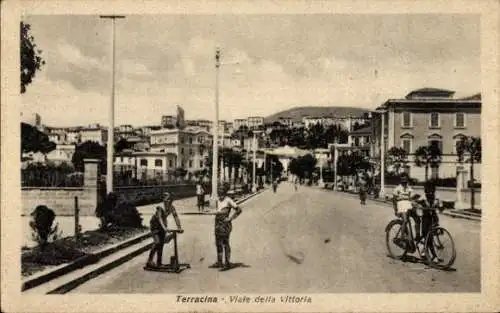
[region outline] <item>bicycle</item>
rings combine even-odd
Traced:
[[[431,226],[427,234],[422,235],[416,239],[413,232],[412,218],[415,222],[415,218],[410,216],[409,211],[406,225],[404,225],[401,213],[396,213],[397,218],[390,221],[386,227],[386,244],[390,257],[394,259],[404,259],[408,253],[413,253],[417,252],[420,258],[425,257],[428,265],[434,268],[446,270],[452,266],[456,258],[456,254],[455,245],[452,237],[448,230],[439,225],[439,218],[437,212],[440,208],[434,206],[428,207],[421,204],[414,200],[412,203],[412,209],[422,220],[423,214],[423,210],[432,210],[436,214],[431,214]],[[451,248],[448,254],[445,248],[446,241],[450,243]],[[403,237],[402,227],[406,227],[406,235],[409,239]],[[421,250],[418,246],[423,243],[423,247]],[[393,230],[396,230],[395,235],[391,235]],[[395,249],[391,248],[394,243]],[[399,249],[399,253],[394,251]],[[450,257],[445,259],[445,256]]]

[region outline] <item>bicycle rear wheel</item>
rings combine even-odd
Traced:
[[[456,252],[454,243],[453,239],[451,235],[445,228],[441,227],[434,227],[428,234],[425,241],[425,248],[427,261],[428,261],[430,266],[441,269],[449,269],[453,264],[456,258]]]
[[[386,228],[386,244],[390,257],[394,259],[401,259],[405,256],[408,251],[408,246],[407,242],[403,238],[403,234],[402,229],[403,223],[401,220],[395,219],[388,224]]]

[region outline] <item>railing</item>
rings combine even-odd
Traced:
[[[169,171],[149,169],[140,169],[136,171],[132,169],[116,169],[113,174],[113,184],[118,187],[129,186],[152,186],[170,184],[183,184],[192,183],[197,180],[197,175],[184,171]]]
[[[24,187],[83,187],[83,173],[70,170],[55,168],[33,167],[34,168],[21,169],[21,186]]]

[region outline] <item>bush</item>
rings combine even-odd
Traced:
[[[43,205],[40,205],[35,208],[35,210],[31,213],[32,219],[29,224],[33,231],[32,236],[33,240],[39,244],[40,246],[45,247],[49,241],[49,240],[53,241],[60,237],[61,233],[58,229],[58,223],[54,227],[52,226],[56,216],[54,211]]]
[[[138,211],[136,206],[129,202],[122,202],[118,204],[113,212],[112,224],[117,227],[140,228],[143,226],[142,223],[142,219],[141,215]]]
[[[104,229],[108,227],[112,224],[113,215],[113,211],[116,206],[117,202],[117,196],[115,193],[111,192],[109,194],[105,196],[104,200],[100,203],[98,205],[95,212],[96,216],[100,219],[100,229]]]

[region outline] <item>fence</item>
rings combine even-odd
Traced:
[[[187,184],[195,182],[198,176],[197,173],[192,173],[181,169],[175,170],[170,170],[140,169],[137,170],[133,169],[120,168],[122,169],[115,169],[113,173],[113,185],[117,187],[134,186],[151,186],[177,184]]]
[[[83,187],[83,173],[77,172],[70,168],[65,168],[41,166],[32,166],[21,170],[21,186],[24,187]]]

